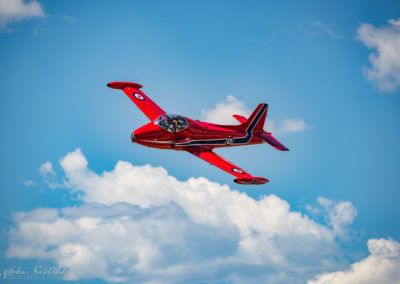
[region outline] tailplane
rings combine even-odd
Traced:
[[[261,138],[269,144],[275,148],[282,151],[289,151],[289,149],[281,143],[274,137],[269,133],[264,131],[265,132],[261,133]]]

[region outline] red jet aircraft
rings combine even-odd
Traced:
[[[194,155],[235,176],[234,182],[241,184],[264,184],[268,182],[268,179],[260,177],[254,177],[242,169],[213,152],[214,148],[268,143],[275,148],[282,151],[287,151],[289,150],[269,133],[263,130],[264,122],[267,114],[268,104],[259,104],[258,106],[248,119],[239,115],[232,115],[241,123],[238,125],[221,125],[194,120],[188,118],[180,115],[172,114],[168,114],[141,91],[142,85],[136,83],[124,82],[112,82],[106,85],[111,88],[123,90],[127,95],[151,121],[151,122],[135,130],[131,135],[132,142],[153,148],[175,150],[184,150]]]

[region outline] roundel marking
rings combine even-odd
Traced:
[[[226,140],[226,144],[229,145],[233,143],[233,139],[234,138],[230,137]]]
[[[144,101],[145,99],[143,96],[137,93],[134,93],[133,96],[137,99]]]
[[[244,174],[243,173],[245,172],[237,168],[232,168],[231,170],[236,173]]]

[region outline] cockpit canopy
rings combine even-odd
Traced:
[[[153,123],[159,126],[163,129],[169,132],[174,133],[179,132],[187,128],[188,127],[188,123],[185,117],[181,116],[182,115],[170,114],[163,114],[158,117]]]

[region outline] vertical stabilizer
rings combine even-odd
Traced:
[[[269,144],[275,148],[282,151],[289,151],[289,149],[281,143],[274,137],[269,133],[264,131],[263,129],[268,109],[268,104],[260,104],[251,115],[247,120],[244,116],[237,115],[233,115],[234,119],[235,118],[241,123],[239,127],[246,130],[249,136],[254,132],[258,132],[262,139]]]
[[[257,107],[247,120],[243,123],[241,125],[242,128],[247,130],[247,132],[252,132],[257,131],[262,132],[266,117],[268,109],[268,104],[261,103]]]

